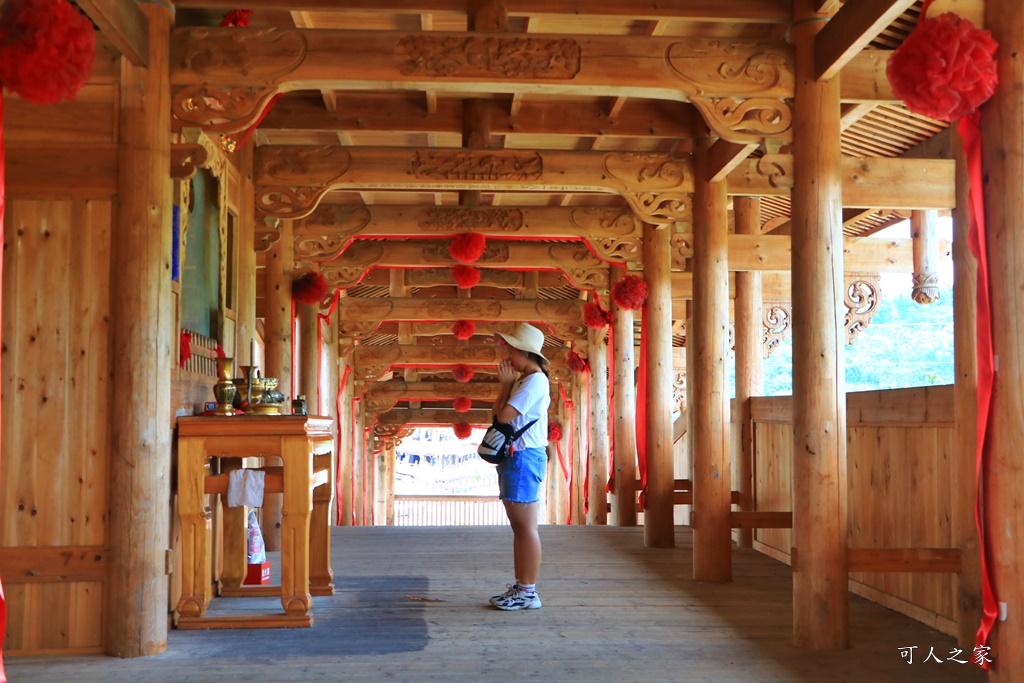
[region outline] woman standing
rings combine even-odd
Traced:
[[[542,353],[544,335],[538,328],[521,322],[510,334],[498,333],[499,342],[509,354],[498,366],[500,390],[491,412],[498,422],[508,424],[516,431],[532,421],[536,420],[513,444],[513,455],[498,465],[499,496],[503,503],[514,534],[514,562],[515,580],[505,592],[490,599],[491,604],[502,610],[538,609],[542,604],[535,587],[541,565],[542,549],[538,529],[539,505],[539,489],[547,469],[547,454],[548,410],[550,402],[549,380],[544,366],[549,363]]]

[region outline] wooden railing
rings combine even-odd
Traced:
[[[438,526],[461,525],[503,525],[508,523],[503,504],[496,496],[442,496],[420,495],[395,495],[394,526]]]

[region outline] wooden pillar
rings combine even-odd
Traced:
[[[353,412],[355,379],[349,369],[341,392],[340,411],[338,418],[339,439],[338,478],[338,500],[340,525],[353,526],[353,498],[354,427]],[[340,348],[339,376],[344,378],[352,355],[351,340],[345,340],[339,344]]]
[[[573,423],[572,427],[574,431],[573,446],[571,456],[571,485],[569,489],[569,515],[572,524],[584,524],[586,519],[583,507],[583,492],[586,486],[585,468],[584,464],[588,458],[589,434],[586,428],[587,416],[587,403],[586,380],[585,375],[573,372],[571,392],[571,398],[574,404]]]
[[[118,204],[112,256],[112,290],[120,293],[113,298],[111,336],[113,347],[111,434],[108,541],[109,545],[104,648],[109,655],[134,658],[163,652],[167,647],[168,580],[166,571],[170,538],[171,385],[172,358],[177,358],[170,283],[172,186],[169,173],[171,132],[170,128],[169,41],[173,10],[167,6],[142,5],[149,22],[149,68],[135,67],[122,57]]]
[[[698,142],[695,158],[694,238],[693,272],[694,276],[693,325],[687,332],[687,343],[694,345],[694,364],[687,367],[687,379],[692,388],[693,401],[687,408],[693,412],[693,431],[691,460],[693,464],[693,576],[698,581],[723,582],[731,580],[731,472],[729,460],[729,427],[730,409],[725,367],[728,347],[729,315],[728,250],[728,219],[725,182],[710,182],[709,151],[712,141],[705,139]]]
[[[961,568],[957,575],[957,601],[956,605],[957,639],[960,647],[969,651],[974,648],[976,632],[982,615],[979,540],[975,518],[977,487],[964,484],[976,481],[977,400],[977,263],[969,248],[970,217],[968,209],[970,183],[960,137],[953,131],[950,148],[956,163],[956,207],[953,211],[953,240],[954,406],[956,448],[955,480],[960,483],[954,490],[952,526],[955,546],[961,550]]]
[[[365,480],[365,460],[367,459],[365,425],[365,410],[361,401],[355,406],[355,418],[353,429],[352,501],[354,521],[356,526],[363,526],[366,522],[364,502]]]
[[[292,388],[292,306],[291,289],[293,274],[294,246],[291,220],[280,221],[278,228],[282,236],[269,250],[266,261],[265,361],[263,370],[264,376],[279,378],[278,390],[285,394],[287,406],[291,398]],[[281,550],[281,511],[283,499],[282,494],[268,494],[264,498],[264,505],[262,509],[262,531],[267,550],[276,551]],[[280,458],[270,457],[268,464],[280,464]]]
[[[672,398],[673,390],[670,227],[645,224],[643,236],[644,277],[649,288],[649,295],[645,306],[643,323],[646,337],[646,394],[642,399],[646,404],[646,439],[647,485],[644,516],[644,542],[646,547],[674,547],[674,474],[672,428]]]
[[[568,442],[572,427],[568,418],[567,404],[559,399],[557,399],[557,420],[562,427],[562,438],[557,444],[553,442],[548,445],[549,464],[547,472],[547,519],[549,524],[565,524],[567,520],[567,504],[566,495],[568,484],[562,466],[562,462],[568,455]]]
[[[841,311],[844,282],[841,205],[839,77],[819,82],[814,77],[814,40],[824,23],[815,12],[818,0],[795,0],[792,35],[796,50],[796,86],[794,106],[794,187],[792,193],[792,254],[794,397],[793,507],[794,571],[794,641],[797,646],[818,650],[848,647],[848,617],[846,415]]]
[[[750,416],[750,397],[763,395],[762,367],[763,363],[763,321],[761,272],[741,271],[736,273],[735,319],[735,354],[736,358],[735,385],[736,404],[739,410],[740,440],[737,487],[740,495],[739,510],[744,511],[754,511],[754,438]],[[760,199],[748,197],[735,197],[734,202],[735,227],[738,234],[755,235],[760,233]],[[739,529],[737,543],[739,547],[752,547],[753,529]]]
[[[619,526],[635,526],[637,522],[636,499],[637,468],[636,463],[636,397],[634,347],[634,316],[631,310],[621,308],[613,300],[609,306],[612,316],[614,392],[614,489],[612,493],[611,524]],[[612,268],[612,283],[613,287],[625,277],[625,268]]]
[[[306,395],[308,411],[312,414],[320,414],[319,396],[321,383],[320,370],[319,319],[319,305],[296,302],[296,312],[298,331],[298,378],[296,395]]]
[[[910,218],[912,238],[914,267],[912,297],[918,304],[928,304],[937,301],[939,297],[939,278],[936,269],[938,262],[938,239],[936,233],[938,212],[934,210],[916,210],[911,212]]]
[[[992,100],[983,107],[983,166],[986,179],[984,193],[986,211],[993,352],[995,356],[995,370],[984,481],[984,496],[986,535],[996,598],[1007,611],[1006,619],[997,621],[989,641],[995,660],[991,681],[1018,681],[1024,668],[1024,623],[1021,618],[1024,601],[1024,573],[1021,569],[1021,559],[1024,555],[1024,485],[1024,330],[1020,329],[1024,313],[1024,236],[1021,229],[1021,218],[1024,214],[1024,107],[1019,94],[1024,78],[1024,5],[1013,0],[988,0],[985,4],[985,24],[1000,45],[997,53],[999,85]]]
[[[588,328],[589,361],[591,369],[590,378],[590,434],[589,464],[587,485],[588,493],[588,506],[586,520],[588,524],[607,524],[609,452],[608,387],[608,347],[605,328],[597,330]]]

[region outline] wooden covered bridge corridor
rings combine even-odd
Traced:
[[[694,681],[805,682],[982,681],[985,675],[977,666],[947,661],[955,639],[874,603],[850,594],[850,649],[838,651],[809,651],[792,645],[792,582],[789,567],[753,550],[733,548],[734,580],[724,585],[693,581],[691,530],[677,526],[675,549],[643,548],[643,527],[541,526],[546,558],[539,585],[545,606],[539,611],[501,612],[486,605],[486,597],[502,588],[512,546],[508,527],[334,527],[331,534],[337,595],[314,598],[312,629],[170,631],[167,652],[151,657],[125,660],[103,656],[13,658],[7,662],[11,683],[166,683],[302,681],[470,681],[621,682]],[[215,599],[210,611],[252,610],[263,598]],[[900,649],[916,645],[910,665]],[[943,663],[924,661],[932,647]],[[268,612],[277,599],[267,598]]]

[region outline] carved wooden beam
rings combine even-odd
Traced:
[[[862,51],[877,35],[890,26],[908,8],[914,4],[915,0],[862,0],[857,3],[849,4],[838,10],[816,36],[814,42],[815,64],[815,73],[818,80],[826,80],[835,76],[851,59]]]
[[[954,187],[955,161],[942,159],[864,158],[843,156],[841,160],[843,205],[853,207],[883,207],[893,209],[948,209],[955,206]],[[774,196],[788,196],[793,186],[792,155],[774,154],[744,161],[728,177],[729,195]]]
[[[499,300],[395,298],[381,299],[346,297],[339,306],[339,331],[342,337],[362,338],[368,336],[385,320],[398,321],[447,321],[453,323],[457,321],[524,321],[548,324],[559,323],[583,327],[583,302],[578,300]]]
[[[690,216],[689,194],[694,186],[690,155],[678,154],[558,151],[318,146],[263,146],[257,149],[254,165],[257,207],[265,213],[292,219],[307,217],[331,189],[432,189],[436,190],[471,189],[503,191],[604,192],[621,194],[641,220],[657,223],[688,221]]]
[[[843,240],[845,268],[849,272],[900,272],[913,273],[913,239],[889,239],[848,237]],[[791,267],[791,237],[787,235],[752,235],[729,234],[728,267],[730,271],[789,271]],[[673,270],[682,270],[686,259],[692,258],[693,235],[688,233],[677,233],[671,237]],[[947,259],[951,258],[951,243],[942,242],[938,249]]]
[[[453,339],[452,334],[452,324],[447,322],[412,322],[408,324],[409,333],[416,337],[436,337],[433,341],[434,345],[450,345]],[[552,336],[563,342],[583,340],[587,338],[587,328],[584,324],[546,321],[537,321],[537,327],[547,328]],[[497,332],[510,333],[516,322],[475,322],[475,331],[477,336],[488,337]]]
[[[785,43],[686,37],[644,37],[547,34],[532,36],[493,33],[393,32],[233,27],[229,28],[180,28],[173,32],[171,70],[173,112],[180,121],[226,132],[241,131],[257,119],[270,97],[279,92],[327,88],[339,90],[381,90],[400,82],[410,88],[464,92],[555,93],[693,101],[701,109],[713,130],[734,132],[737,141],[749,141],[750,134],[782,138],[789,129],[788,105],[782,100],[794,95],[793,47]],[[888,82],[878,86],[887,92]]]
[[[609,266],[579,242],[537,243],[492,240],[487,243],[483,255],[472,265],[481,269],[526,270],[559,269],[573,285],[580,289],[604,291],[609,287]],[[327,277],[330,293],[336,288],[346,289],[358,283],[368,270],[375,267],[402,268],[409,269],[451,267],[459,264],[448,253],[449,241],[431,240],[407,241],[370,241],[358,240],[335,259],[321,264],[320,271]]]
[[[789,0],[716,0],[712,2],[694,2],[690,0],[631,0],[628,4],[617,0],[590,0],[584,3],[561,0],[504,0],[509,16],[573,17],[578,16],[609,16],[651,20],[670,19],[697,21],[725,21],[737,23],[768,23],[783,24],[791,21],[792,13]],[[293,10],[328,11],[344,16],[344,12],[387,11],[434,14],[442,17],[461,18],[467,15],[467,0],[346,0],[343,4],[335,0],[289,0],[288,7]],[[181,8],[224,9],[224,0],[176,0],[175,6]],[[247,0],[246,7],[255,9],[276,10],[282,6],[280,0]]]
[[[475,366],[497,366],[506,355],[504,351],[496,345],[448,346],[432,346],[409,344],[396,344],[379,346],[359,345],[354,348],[353,364],[355,378],[359,380],[376,380],[383,377],[391,367],[449,367],[459,364]],[[553,367],[564,367],[567,362],[568,350],[564,348],[545,349],[545,356],[550,360]],[[489,386],[494,383],[456,383],[451,383],[453,391],[458,391],[457,386]],[[474,393],[463,392],[448,396],[452,398],[462,395],[476,397]],[[394,391],[398,385],[388,382],[383,384],[392,387],[381,391]],[[403,394],[402,398],[414,398]],[[401,391],[409,390],[404,386]]]
[[[147,67],[149,63],[149,27],[148,18],[133,0],[76,0],[76,3],[107,38],[113,46],[135,66]]]
[[[426,236],[449,237],[469,231],[489,236],[509,238],[585,239],[598,256],[608,261],[622,263],[639,259],[642,223],[629,208],[575,207],[474,207],[334,205],[320,204],[309,216],[293,221],[296,260],[330,260],[336,258],[354,238],[421,238]]]
[[[426,401],[443,401],[463,397],[476,400],[493,402],[498,396],[500,385],[496,382],[408,382],[400,380],[392,380],[384,382],[376,382],[369,385],[362,398],[366,410],[378,413],[391,409],[401,400]]]
[[[438,100],[433,110],[425,112],[421,96],[392,93],[386,95],[348,92],[336,95],[334,110],[326,110],[320,100],[294,94],[280,98],[260,124],[260,131],[430,133],[460,137],[462,130],[462,105],[460,99],[444,98]],[[491,134],[539,135],[577,138],[584,137],[641,138],[662,137],[684,140],[693,137],[693,122],[698,119],[693,107],[683,102],[664,100],[629,100],[613,117],[599,101],[557,102],[524,100],[514,117],[506,107],[493,107],[491,115]]]
[[[450,409],[395,409],[378,414],[378,425],[391,426],[418,425],[428,426],[441,425],[449,425],[457,423],[464,423],[479,426],[489,426],[491,422],[491,410],[471,410],[462,414]]]

